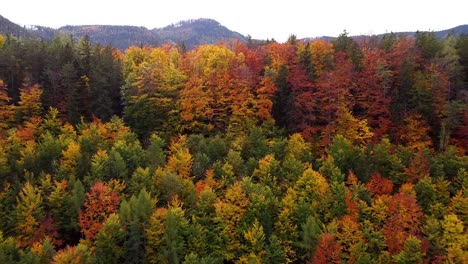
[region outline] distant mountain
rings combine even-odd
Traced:
[[[216,21],[211,19],[198,19],[183,21],[162,28],[148,29],[144,27],[128,26],[100,25],[65,26],[58,29],[54,29],[41,26],[36,26],[22,27],[1,16],[0,17],[0,33],[5,34],[9,34],[20,37],[37,37],[45,39],[52,39],[58,34],[71,35],[78,39],[86,35],[90,37],[91,42],[95,43],[108,44],[123,50],[132,45],[161,45],[166,43],[183,44],[188,50],[198,45],[216,43],[222,41],[239,40],[245,42],[246,37],[236,32],[230,30]]]
[[[464,25],[462,25],[452,28],[444,30],[438,31],[434,31],[435,34],[438,39],[442,39],[446,38],[449,34],[453,34],[457,36],[461,34],[468,34],[468,24]],[[336,38],[337,37],[325,36],[320,36],[322,37],[308,38],[301,39],[302,41],[321,40],[330,41]],[[413,36],[418,32],[416,31],[412,32],[393,32],[394,34],[399,35],[406,35]],[[350,36],[356,39],[360,39],[370,37],[367,35],[358,35],[354,36]],[[384,36],[386,34],[377,34],[379,35],[375,35],[380,38]],[[425,31],[421,31],[419,32],[423,32]]]
[[[236,32],[230,30],[216,21],[211,19],[198,19],[192,20],[184,21],[158,29],[153,29],[152,32],[157,35],[158,39],[163,43],[167,43],[172,42],[178,44],[183,44],[190,49],[198,45],[216,43],[223,40],[229,41],[232,40],[240,40],[244,42],[247,40],[246,37]]]
[[[0,17],[0,33],[12,35],[19,37],[34,37],[46,39],[52,39],[58,34],[73,35],[76,39],[88,35],[93,43],[109,44],[122,50],[124,50],[132,45],[161,45],[167,43],[171,43],[179,45],[184,45],[188,50],[198,45],[216,43],[222,41],[240,40],[246,42],[247,38],[241,34],[227,28],[216,21],[211,19],[198,19],[183,21],[162,28],[148,29],[144,27],[128,26],[100,25],[66,26],[56,29],[40,26],[33,26],[23,27],[16,24],[1,16]],[[441,39],[452,33],[458,35],[463,33],[468,35],[468,25],[462,25],[449,29],[435,32],[436,36]],[[329,41],[336,37],[324,36],[315,38],[306,38],[301,40],[306,41],[317,39],[321,39]],[[394,32],[398,35],[413,35],[417,32]],[[366,36],[353,36],[358,39]],[[381,34],[378,37],[385,35]]]
[[[57,30],[49,27],[37,26],[38,25],[34,26],[30,26],[27,28],[28,32],[36,37],[38,37],[44,39],[53,39],[56,35],[58,32]]]
[[[88,35],[92,43],[110,44],[115,47],[123,50],[133,45],[137,46],[140,45],[155,45],[159,44],[158,37],[145,27],[127,26],[94,25],[88,25],[84,26],[67,26],[59,28],[57,32],[68,35],[72,35],[76,38],[81,38],[86,35]]]
[[[461,34],[468,34],[468,24],[464,24],[466,25],[462,25],[449,29],[445,30],[437,31],[434,32],[437,38],[442,39],[446,38],[449,34],[453,34],[456,36],[460,35]],[[410,35],[414,35],[417,33],[415,32],[406,32],[406,34]]]
[[[453,33],[454,33],[457,35],[464,34],[468,34],[468,24],[464,24],[466,25],[461,25],[448,30],[438,31],[436,34],[438,38],[445,38],[448,34]]]

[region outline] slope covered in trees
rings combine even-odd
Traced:
[[[110,45],[123,51],[132,46],[161,46],[167,43],[174,43],[190,50],[197,46],[207,44],[212,44],[237,40],[244,42],[256,42],[260,40],[252,40],[250,36],[245,36],[222,25],[213,19],[203,18],[186,20],[160,28],[149,29],[139,26],[113,25],[85,25],[63,26],[56,29],[39,25],[35,25],[21,26],[10,21],[0,15],[0,34],[7,35],[11,35],[22,38],[39,38],[45,40],[51,40],[60,35],[71,36],[78,39],[88,36],[92,44]],[[448,29],[433,32],[437,39],[444,39],[450,35],[458,36],[462,34],[468,34],[468,25],[461,25]],[[413,36],[420,31],[415,32],[395,32],[396,35]],[[314,38],[329,41],[335,39],[335,37],[325,36]],[[355,39],[369,38],[368,36],[351,36]],[[374,37],[380,40],[385,34],[380,34],[372,37]],[[312,38],[305,38],[300,41],[312,41]]]
[[[132,47],[122,52],[110,46],[93,45],[87,37],[79,39],[59,37],[51,42],[0,36],[0,236],[0,263],[385,263],[464,263],[467,259],[467,131],[468,37],[464,35],[438,40],[433,33],[420,32],[413,37],[386,35],[381,40],[371,39],[358,42],[344,33],[332,42],[318,41],[303,43],[293,36],[285,43],[266,42],[258,44],[237,42],[198,46],[190,52],[178,46]]]
[[[11,34],[18,37],[30,37],[33,35],[27,29],[20,26],[12,22],[6,18],[0,15],[0,33],[3,34]]]
[[[231,30],[212,19],[195,19],[183,21],[160,28],[148,29],[145,27],[118,25],[84,25],[64,26],[56,29],[35,25],[24,27],[16,24],[3,17],[0,14],[0,34],[9,35],[24,38],[38,38],[46,40],[51,40],[60,35],[68,36],[70,35],[78,39],[88,36],[92,44],[110,45],[123,51],[131,46],[140,46],[144,45],[159,46],[168,43],[174,43],[179,45],[183,45],[188,49],[192,49],[196,46],[204,44],[212,44],[224,41],[228,42],[235,40],[246,41],[246,37],[236,32]]]

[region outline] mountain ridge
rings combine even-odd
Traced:
[[[135,45],[147,45],[154,46],[169,43],[180,45],[184,45],[188,50],[202,44],[211,44],[223,41],[239,40],[246,43],[247,38],[241,34],[229,29],[213,19],[203,18],[180,21],[174,24],[171,24],[164,27],[151,29],[141,26],[115,25],[67,25],[56,29],[39,25],[21,26],[0,15],[0,33],[20,37],[35,37],[45,39],[52,39],[59,34],[66,35],[71,35],[76,38],[80,38],[86,35],[88,35],[92,43],[109,44],[115,47],[124,50],[130,46]]]
[[[435,31],[423,30],[411,31],[393,32],[389,32],[377,34],[367,35],[354,35],[350,37],[357,39],[376,36],[376,37],[380,38],[387,34],[403,35],[412,36],[416,35],[417,32],[434,32],[437,39],[442,39],[446,38],[449,34],[453,33],[456,35],[464,34],[468,34],[468,24],[464,24],[447,29],[443,30]],[[338,37],[330,36],[320,36],[318,37],[308,37],[300,39],[303,41],[322,40],[330,41]]]
[[[88,35],[92,43],[109,44],[115,47],[123,50],[133,45],[148,45],[153,46],[171,43],[178,45],[185,45],[189,50],[198,45],[216,43],[223,40],[239,40],[245,42],[246,38],[241,34],[230,30],[213,19],[200,18],[198,19],[186,20],[160,28],[149,29],[141,26],[113,25],[69,25],[61,27],[55,30],[55,33],[70,35],[79,38]],[[38,32],[40,37],[51,38],[50,32],[39,26],[34,26],[43,32]]]
[[[148,45],[155,46],[169,43],[185,46],[188,50],[202,44],[211,44],[226,41],[238,40],[243,42],[247,42],[248,37],[227,28],[217,21],[209,18],[200,18],[180,21],[160,28],[149,29],[142,26],[114,25],[68,25],[55,29],[38,25],[34,25],[27,27],[21,26],[0,15],[0,33],[5,34],[10,34],[19,37],[36,37],[44,39],[52,39],[59,34],[72,36],[78,38],[88,35],[91,42],[104,45],[109,44],[119,49],[124,50],[130,46]],[[462,34],[468,34],[468,24],[453,27],[449,29],[437,31],[433,31],[438,39],[442,39],[452,32],[457,35]],[[318,39],[327,40],[331,40],[335,38],[330,36],[323,36],[319,37],[310,37],[300,39],[303,41],[308,41]],[[398,35],[413,35],[419,31],[409,32],[392,32]],[[361,35],[351,36],[354,38],[361,38],[366,36]],[[387,33],[373,35],[381,37]]]

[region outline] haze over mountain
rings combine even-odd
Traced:
[[[9,34],[20,37],[37,37],[45,39],[53,39],[57,34],[70,35],[78,39],[88,34],[92,43],[109,44],[123,50],[132,45],[150,45],[155,46],[167,43],[174,43],[180,45],[185,45],[186,49],[191,49],[197,45],[215,43],[222,41],[239,40],[244,42],[247,41],[247,37],[224,26],[212,19],[201,18],[183,21],[160,28],[149,29],[145,27],[113,25],[92,25],[64,26],[57,29],[36,25],[24,27],[14,23],[0,15],[0,33],[5,34]],[[448,34],[453,33],[457,35],[464,33],[468,34],[468,25],[461,25],[456,27],[445,30],[434,32],[438,38],[445,38]],[[333,39],[335,36],[322,36],[324,37],[305,38],[302,40],[319,39]],[[417,32],[394,32],[398,34],[413,35]]]
[[[46,39],[53,39],[57,34],[72,35],[76,38],[80,38],[88,34],[92,43],[110,44],[120,49],[125,49],[132,45],[159,45],[167,43],[183,44],[189,49],[201,44],[205,44],[216,43],[224,40],[226,41],[235,40],[246,41],[246,37],[225,27],[215,20],[205,18],[182,21],[162,28],[148,29],[144,27],[112,25],[93,25],[65,26],[55,29],[36,25],[27,27],[22,27],[1,16],[0,17],[0,33],[13,35],[23,37],[38,37]]]

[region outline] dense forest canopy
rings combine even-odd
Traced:
[[[385,35],[381,38],[368,37],[355,40],[345,32],[332,41],[299,41],[292,35],[287,42],[230,42],[198,46],[191,50],[175,45],[130,47],[123,52],[108,45],[92,44],[89,39],[60,36],[51,41],[0,36],[0,237],[0,263],[346,263],[466,263],[468,256],[467,148],[468,144],[468,35],[450,36],[442,40],[430,32],[419,32],[414,36]]]

